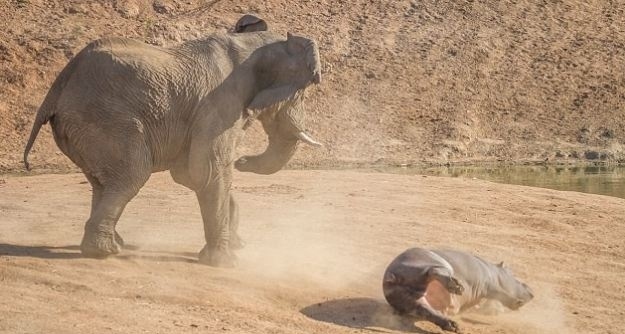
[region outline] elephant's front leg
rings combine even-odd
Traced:
[[[231,200],[229,192],[229,185],[222,178],[214,181],[206,187],[196,192],[200,207],[204,226],[206,244],[199,254],[199,262],[213,266],[226,267],[230,267],[234,266],[236,262],[236,258],[230,247],[230,238],[231,234],[230,219],[230,206]]]
[[[241,249],[245,246],[245,242],[241,238],[238,233],[239,219],[239,212],[237,203],[231,193],[230,198],[230,208],[229,206],[230,214],[229,222],[230,230],[230,238],[229,245],[232,250],[236,250]]]

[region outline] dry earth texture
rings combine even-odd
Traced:
[[[37,109],[54,78],[68,60],[91,40],[106,36],[128,36],[154,44],[167,46],[229,28],[244,13],[256,13],[268,21],[272,30],[283,32],[292,31],[315,38],[319,43],[323,64],[323,84],[308,93],[309,129],[327,144],[324,150],[301,148],[291,165],[322,166],[367,163],[434,163],[497,160],[511,161],[596,160],[621,161],[625,156],[625,5],[622,1],[433,1],[349,1],[339,0],[299,1],[275,0],[259,2],[216,0],[191,1],[173,0],[0,0],[0,139],[0,170],[21,170],[21,153]],[[59,170],[72,165],[61,155],[48,132],[37,141],[32,161],[35,168]],[[241,150],[261,150],[265,136],[259,126],[251,130]]]
[[[81,258],[78,248],[84,221],[89,211],[90,188],[81,174],[4,177],[0,182],[0,301],[0,333],[276,333],[443,333],[431,324],[418,322],[417,327],[393,316],[381,293],[381,278],[386,265],[404,249],[417,245],[428,247],[452,247],[470,251],[492,261],[505,260],[517,276],[534,288],[536,298],[518,311],[494,316],[467,314],[456,317],[466,334],[620,334],[625,332],[625,264],[623,199],[491,183],[479,180],[334,171],[284,171],[266,178],[248,174],[235,174],[235,194],[241,202],[241,234],[248,244],[240,253],[239,269],[216,269],[196,263],[196,254],[204,243],[199,209],[192,192],[175,184],[166,173],[156,173],[134,201],[129,204],[117,228],[131,246],[119,256],[103,260]]]
[[[519,311],[493,316],[469,314],[456,317],[467,334],[625,333],[624,199],[505,185],[476,180],[332,171],[283,171],[267,177],[236,173],[234,192],[241,205],[241,234],[247,241],[238,269],[218,269],[196,264],[196,254],[204,243],[199,209],[193,194],[159,172],[128,206],[118,225],[129,246],[120,256],[102,260],[81,258],[78,247],[89,208],[90,188],[81,174],[0,177],[0,333],[329,333],[384,332],[442,333],[432,324],[417,323],[418,328],[392,315],[381,294],[381,275],[391,259],[409,246],[452,247],[470,251],[493,261],[503,260],[535,290],[536,298]],[[158,45],[170,45],[227,29],[244,13],[254,12],[266,19],[274,31],[294,31],[318,39],[323,59],[323,83],[307,93],[310,132],[328,144],[322,149],[301,148],[291,166],[335,166],[365,163],[438,163],[464,161],[622,160],[625,154],[625,4],[614,1],[267,1],[253,4],[234,1],[180,1],[0,0],[0,171],[21,171],[21,153],[37,108],[54,78],[67,61],[90,40],[111,35],[129,36]],[[74,169],[58,150],[47,127],[36,143],[31,162],[41,172]],[[250,130],[241,151],[260,151],[264,146],[262,130],[257,126]]]

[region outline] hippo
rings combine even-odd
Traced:
[[[517,280],[503,264],[492,264],[476,256],[458,250],[429,250],[421,248],[412,248],[403,252],[391,262],[385,272],[383,280],[383,292],[388,303],[400,314],[432,322],[444,330],[455,332],[459,332],[459,324],[447,317],[467,310],[489,300],[496,300],[509,309],[516,310],[528,302],[533,298],[532,290],[524,283]]]

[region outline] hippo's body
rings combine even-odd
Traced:
[[[443,329],[458,332],[458,325],[446,316],[459,313],[480,303],[485,300],[497,300],[509,309],[517,309],[533,298],[532,293],[528,286],[514,278],[507,268],[487,262],[476,256],[464,252],[452,250],[430,250],[419,248],[411,248],[399,255],[388,267],[384,275],[383,284],[384,295],[389,304],[400,313],[433,322]]]

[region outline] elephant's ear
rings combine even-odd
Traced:
[[[267,31],[268,29],[267,23],[262,19],[256,16],[250,14],[246,14],[239,19],[235,25],[234,30],[235,33],[240,33],[260,31]]]
[[[312,40],[304,37],[296,36],[290,33],[287,33],[287,39],[286,43],[287,47],[287,53],[292,56],[302,59],[305,63],[312,75],[311,79],[309,80],[316,84],[320,83],[321,77],[321,68],[320,59],[316,43]]]
[[[272,87],[265,89],[261,91],[256,95],[248,106],[249,109],[264,109],[276,104],[279,102],[289,99],[293,97],[297,91],[296,86],[287,84],[282,86]]]
[[[306,46],[306,45],[310,43],[310,40],[306,38],[294,35],[289,32],[287,32],[287,52],[291,55],[299,55],[305,50]]]

